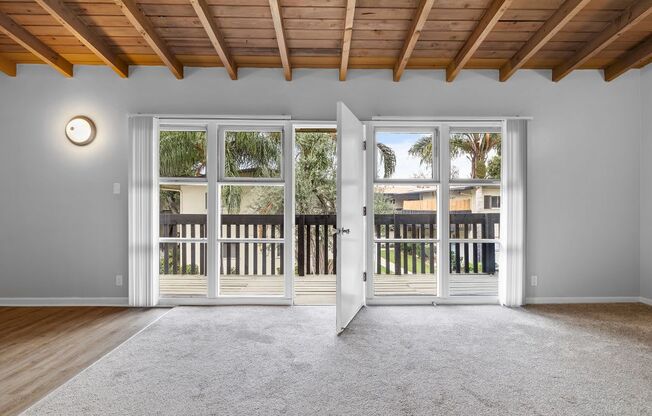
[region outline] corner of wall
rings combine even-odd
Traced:
[[[652,299],[652,191],[648,188],[652,180],[652,166],[649,162],[649,156],[652,152],[652,66],[648,66],[640,70],[641,94],[641,120],[640,169],[639,193],[640,197],[640,226],[639,230],[640,240],[640,295],[642,299]]]

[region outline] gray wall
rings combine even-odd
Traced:
[[[648,67],[641,72],[642,78],[643,120],[643,130],[640,156],[641,168],[641,177],[640,188],[641,202],[640,233],[641,243],[640,247],[641,271],[641,296],[652,301],[652,165],[651,161],[652,153],[652,67]]]
[[[363,119],[376,115],[490,116],[511,115],[534,116],[529,135],[528,246],[528,275],[539,275],[539,287],[527,287],[528,296],[545,297],[568,296],[638,296],[640,287],[640,209],[641,77],[637,70],[606,84],[598,71],[577,71],[559,83],[551,83],[549,72],[521,71],[507,83],[498,83],[496,71],[464,71],[453,84],[445,83],[443,71],[408,71],[400,83],[392,82],[391,71],[351,71],[347,82],[338,82],[336,70],[296,70],[293,82],[285,82],[279,69],[240,70],[240,80],[231,82],[222,68],[187,69],[187,79],[178,82],[165,68],[132,68],[132,75],[125,81],[104,67],[76,67],[74,79],[65,79],[45,66],[20,66],[18,78],[0,77],[0,236],[0,297],[104,297],[127,296],[127,289],[113,286],[115,274],[127,274],[127,210],[126,189],[128,150],[126,132],[127,112],[223,114],[291,114],[296,118],[335,119],[335,101],[342,100]],[[65,140],[63,130],[66,120],[80,112],[95,119],[100,133],[94,144],[78,149]],[[123,184],[123,194],[112,195],[112,182]]]

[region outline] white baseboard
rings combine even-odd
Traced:
[[[43,297],[36,297],[34,298],[0,298],[0,306],[128,306],[128,297],[63,297],[59,298]]]
[[[570,304],[593,303],[634,303],[643,302],[641,297],[632,296],[630,297],[530,297],[526,298],[526,304]]]
[[[652,306],[652,299],[644,297],[640,297],[640,302],[644,304],[646,304]]]

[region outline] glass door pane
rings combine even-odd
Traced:
[[[217,186],[217,208],[215,213],[217,222],[217,251],[218,296],[250,297],[255,296],[284,296],[286,288],[286,219],[286,189],[283,169],[286,164],[283,126],[257,127],[242,126],[223,126],[220,130],[219,154],[221,158]]]
[[[255,186],[249,185],[220,185],[219,240],[221,244],[219,294],[229,296],[282,296],[284,292],[285,275],[284,260],[284,185]]]
[[[205,129],[199,130],[189,127],[188,129],[168,130],[163,129],[159,135],[159,292],[161,297],[178,297],[207,296],[208,288],[207,216],[208,186],[206,179],[207,159],[206,161],[207,134]]]
[[[374,288],[374,296],[432,295],[437,295],[437,187],[430,185],[390,185],[383,184],[374,186],[374,257],[375,261]]]

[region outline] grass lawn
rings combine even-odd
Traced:
[[[416,258],[416,274],[421,274],[430,273],[430,264],[429,259],[426,258],[424,264],[424,269],[422,270],[421,258],[417,253]],[[393,274],[395,270],[388,271],[385,267],[385,263],[384,261],[387,257],[387,253],[384,247],[381,250],[381,255],[382,259],[381,264],[381,273],[386,274]],[[411,253],[408,253],[407,260],[408,272],[411,273],[413,272],[413,257]],[[389,249],[389,259],[392,263],[396,264],[395,257],[395,250]],[[405,259],[403,256],[403,250],[401,250],[401,269],[404,270],[404,266],[403,262]],[[434,267],[436,270],[436,265]]]

